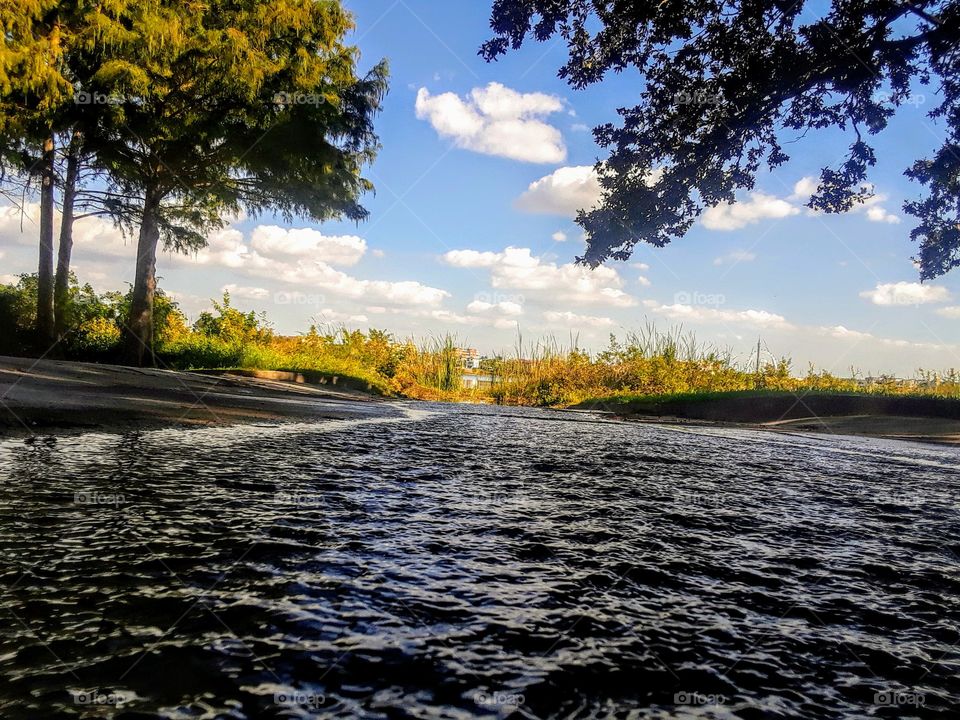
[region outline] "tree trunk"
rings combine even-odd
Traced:
[[[74,206],[76,195],[76,187],[79,174],[82,139],[79,132],[75,131],[72,138],[67,159],[66,174],[64,180],[63,205],[54,294],[56,338],[61,339],[68,330],[69,310],[69,280],[73,241]]]
[[[154,189],[148,189],[145,198],[138,242],[136,267],[129,321],[126,329],[125,354],[128,363],[141,367],[147,362],[151,365],[156,364],[153,352],[153,306],[156,287],[156,259],[159,236],[158,216],[160,201],[159,193]]]
[[[42,343],[51,343],[55,342],[54,327],[54,242],[53,244],[55,197],[55,156],[54,139],[50,135],[43,144],[41,179],[40,231],[39,250],[38,287],[36,326],[38,341]]]

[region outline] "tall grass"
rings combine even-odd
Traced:
[[[753,390],[798,390],[960,397],[960,375],[955,369],[942,374],[920,369],[911,383],[884,376],[866,381],[854,371],[846,378],[810,367],[803,377],[795,373],[788,358],[775,358],[767,351],[763,363],[758,356],[738,361],[729,351],[699,343],[694,335],[678,327],[662,329],[650,323],[622,338],[611,337],[608,346],[595,354],[582,348],[572,334],[566,346],[550,336],[527,344],[519,333],[511,355],[485,360],[482,372],[493,377],[492,384],[466,387],[457,337],[448,334],[418,343],[372,329],[365,333],[340,326],[311,327],[307,333],[293,337],[276,335],[263,315],[234,308],[227,293],[190,326],[174,302],[158,291],[155,315],[156,357],[163,366],[179,369],[221,368],[309,371],[313,376],[340,378],[383,394],[435,400],[470,400],[520,405],[568,406],[585,400]],[[77,329],[63,343],[66,358],[108,362],[118,360],[123,317],[128,313],[129,297],[116,292],[98,295],[89,287],[76,290]],[[25,330],[30,324],[29,308],[35,307],[35,281],[25,275],[17,286],[0,286],[0,344],[9,352],[29,352]]]

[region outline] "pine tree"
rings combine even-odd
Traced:
[[[238,2],[180,3],[135,3],[102,20],[108,31],[119,25],[127,35],[109,49],[110,57],[92,77],[89,91],[120,99],[105,133],[86,144],[109,179],[111,191],[120,196],[141,198],[133,296],[126,343],[129,361],[143,365],[153,345],[150,335],[158,247],[187,252],[205,245],[204,233],[221,225],[223,214],[244,211],[253,215],[272,209],[288,219],[301,216],[316,220],[345,216],[359,221],[367,215],[358,198],[373,187],[360,173],[379,147],[372,123],[386,88],[386,66],[381,62],[364,77],[357,76],[358,51],[342,42],[353,21],[338,1],[288,0],[270,4],[245,0]]]

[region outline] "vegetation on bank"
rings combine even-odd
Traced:
[[[807,388],[792,390],[749,390],[725,392],[693,392],[664,395],[622,395],[590,399],[573,406],[577,409],[602,409],[626,416],[670,417],[731,422],[761,423],[834,416],[875,416],[940,418],[960,420],[960,405],[955,381],[952,389],[947,382],[941,382],[938,389],[921,385],[898,384],[895,388],[879,383],[859,384],[855,390],[822,390]]]
[[[312,328],[298,336],[276,335],[264,314],[237,310],[227,293],[191,324],[173,299],[158,289],[152,331],[156,366],[173,369],[256,369],[306,372],[314,376],[342,378],[381,394],[440,401],[472,400],[517,405],[566,407],[587,401],[640,404],[692,399],[691,392],[706,400],[713,394],[763,391],[848,393],[897,396],[960,397],[960,374],[952,370],[942,375],[921,370],[910,384],[886,376],[867,381],[853,375],[845,379],[811,367],[803,377],[795,376],[787,357],[746,366],[737,363],[731,354],[698,344],[693,336],[676,328],[664,332],[650,324],[620,340],[612,335],[607,348],[594,354],[574,346],[565,348],[554,342],[541,342],[525,348],[520,343],[511,356],[485,360],[482,373],[493,380],[466,387],[456,339],[450,336],[418,343],[373,328],[365,332],[338,327]],[[119,362],[133,294],[117,292],[99,293],[72,278],[68,301],[69,329],[49,357],[98,362]],[[34,340],[37,276],[23,275],[16,286],[0,285],[0,354],[40,354],[47,348]]]

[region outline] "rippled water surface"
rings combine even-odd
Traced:
[[[123,717],[223,718],[286,717],[851,717],[960,716],[960,474],[957,450],[895,442],[612,423],[590,416],[485,407],[416,405],[402,418],[269,427],[154,431],[124,436],[90,434],[53,439],[0,441],[0,718]]]

